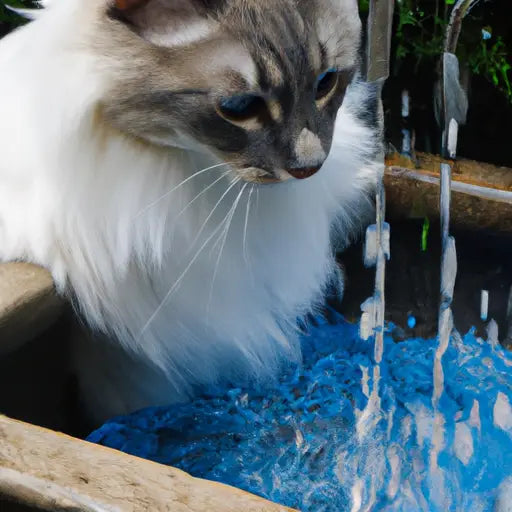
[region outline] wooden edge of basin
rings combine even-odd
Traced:
[[[59,317],[64,309],[64,301],[57,295],[51,274],[45,269],[39,266],[28,263],[16,262],[0,263],[0,355],[13,351],[24,343],[32,339],[50,327]]]
[[[420,170],[426,173],[432,173],[438,176],[441,163],[449,163],[452,168],[452,178],[456,181],[461,181],[475,185],[494,189],[498,189],[512,192],[512,169],[507,167],[498,166],[491,164],[461,158],[456,160],[447,160],[437,155],[420,152],[416,152],[414,160],[395,152],[386,155],[386,165],[389,167],[400,167],[410,169]]]
[[[180,470],[135,457],[107,448],[28,424],[0,416],[0,495],[26,505],[50,511],[76,510],[80,511],[223,512],[293,512],[289,508],[278,505],[241,490],[218,483],[195,478]]]
[[[428,217],[432,219],[439,219],[440,163],[445,162],[452,164],[452,189],[451,222],[453,226],[474,231],[490,231],[500,234],[512,235],[512,169],[466,160],[449,162],[433,155],[419,154],[415,162],[396,154],[386,156],[385,182],[387,198],[387,206],[390,220],[401,218],[419,218]]]

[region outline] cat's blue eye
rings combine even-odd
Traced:
[[[260,116],[266,108],[266,101],[260,96],[252,94],[241,94],[221,99],[218,104],[218,110],[223,117],[233,121],[243,121],[251,118]]]
[[[319,83],[324,80],[327,76],[327,75],[332,73],[336,73],[338,71],[334,68],[332,68],[320,74],[317,79],[317,83]]]
[[[336,69],[332,68],[318,75],[316,86],[316,99],[320,100],[328,95],[336,86],[338,82],[338,73]]]

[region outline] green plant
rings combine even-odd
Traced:
[[[428,217],[425,217],[424,220],[422,228],[421,243],[421,248],[422,252],[427,252],[428,238],[430,227],[430,221]]]
[[[369,1],[371,0],[359,0],[359,9],[362,14],[366,14],[368,12],[369,8]]]
[[[446,34],[450,20],[450,14],[457,0],[395,0],[395,27],[393,35],[394,51],[391,57],[393,69],[398,70],[403,65],[413,63],[416,70],[423,63],[435,67],[444,49]],[[474,6],[479,3],[474,1],[466,4],[463,9],[466,16],[457,48],[457,54],[462,65],[467,65],[473,73],[483,76],[494,84],[507,98],[512,104],[512,52],[501,35],[493,36],[491,27],[482,27],[483,21],[467,6]],[[360,0],[360,8],[363,13],[367,13],[369,0]]]
[[[512,104],[512,75],[510,72],[512,69],[510,54],[506,47],[502,37],[498,36],[493,44],[486,40],[481,40],[479,50],[469,56],[468,63],[473,73],[488,77],[499,90],[501,90]]]

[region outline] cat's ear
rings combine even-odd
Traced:
[[[149,3],[149,0],[115,0],[114,4],[116,8],[120,11],[125,12],[138,7],[141,7],[146,4]]]
[[[220,3],[210,0],[115,0],[109,12],[111,17],[126,24],[143,38],[158,46],[170,47],[193,42],[207,36],[212,27],[212,21],[208,15],[211,10]]]

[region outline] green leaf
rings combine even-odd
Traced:
[[[422,229],[421,244],[421,248],[422,252],[426,252],[427,248],[428,241],[428,237],[430,226],[430,222],[428,217],[425,217],[424,220]]]

